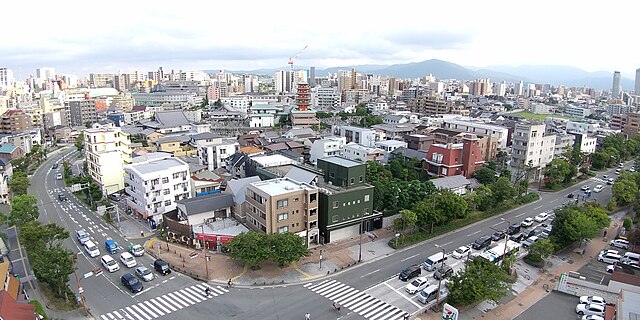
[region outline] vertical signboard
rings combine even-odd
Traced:
[[[443,307],[442,316],[442,320],[457,320],[458,318],[459,313],[458,309],[455,308],[447,303],[445,303]]]

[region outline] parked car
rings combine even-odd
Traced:
[[[544,212],[535,216],[534,219],[537,222],[542,222],[546,220],[547,220],[548,216],[549,215],[545,212]]]
[[[61,173],[57,173],[56,175],[56,179],[58,180],[62,180],[63,178],[62,174]]]
[[[144,255],[144,248],[139,244],[132,244],[128,247],[128,251],[132,253],[135,257],[139,257]]]
[[[595,315],[584,315],[582,318],[582,320],[605,320],[605,318],[601,316]]]
[[[508,233],[510,234],[514,234],[520,232],[521,228],[521,226],[517,224],[515,225],[510,225],[508,229]]]
[[[456,259],[460,259],[467,256],[469,253],[471,249],[467,246],[462,246],[458,248],[451,254],[452,257]]]
[[[598,193],[602,191],[604,187],[602,186],[604,185],[596,185],[593,190],[594,192]]]
[[[574,198],[575,195],[573,193],[569,193],[567,196],[567,198],[571,199]]]
[[[127,252],[123,252],[120,256],[120,260],[123,264],[129,268],[135,267],[137,264],[137,262],[131,253]]]
[[[168,263],[161,259],[156,259],[154,262],[154,269],[158,272],[164,276],[165,276],[171,273],[171,270],[168,264]]]
[[[118,263],[112,257],[108,255],[105,255],[101,257],[101,262],[104,268],[109,272],[115,272],[119,270],[120,268]]]
[[[502,232],[496,232],[491,236],[491,240],[496,242],[504,238],[505,238],[506,235],[505,232],[501,231]]]
[[[607,185],[613,185],[614,181],[614,179],[612,178],[608,178],[607,181]]]
[[[616,264],[620,262],[620,260],[621,256],[619,254],[609,253],[601,253],[598,257],[598,261],[603,262],[609,264]]]
[[[402,281],[408,281],[408,280],[418,276],[421,274],[421,269],[419,265],[413,265],[401,271],[399,275],[399,279]]]
[[[525,239],[529,238],[530,237],[535,236],[537,233],[536,229],[532,229],[530,230],[526,230],[522,233]]]
[[[477,239],[476,239],[472,245],[472,248],[476,250],[479,250],[489,246],[491,243],[491,236],[483,236]]]
[[[146,282],[150,281],[154,279],[154,276],[150,269],[144,266],[137,266],[135,270],[136,275]]]
[[[532,226],[534,222],[533,218],[529,217],[527,217],[521,222],[521,226],[527,228]]]
[[[114,201],[120,201],[121,199],[121,195],[118,193],[113,193],[108,196],[108,198]]]
[[[576,312],[580,315],[593,315],[604,316],[605,310],[604,312],[605,309],[604,305],[596,304],[578,304],[576,307]]]
[[[590,186],[588,185],[583,185],[580,190],[583,191],[588,191],[590,190]]]
[[[143,286],[142,284],[136,277],[129,273],[125,273],[125,274],[121,276],[121,283],[128,289],[133,293],[141,292],[143,290]]]
[[[448,277],[453,273],[453,269],[452,267],[448,265],[445,265],[437,269],[433,276],[436,280],[440,280]]]
[[[626,250],[628,250],[629,246],[629,242],[627,240],[621,239],[614,239],[616,240],[612,240],[610,243],[611,246]]]
[[[599,296],[581,296],[579,299],[579,303],[582,304],[590,304],[592,303],[597,304],[606,305],[606,302],[604,298]]]
[[[539,240],[539,237],[537,236],[532,236],[523,241],[522,246],[525,247],[530,247],[531,245]]]
[[[410,283],[406,285],[405,290],[410,294],[414,294],[427,287],[429,284],[427,277],[420,277],[415,279]]]
[[[603,179],[606,180],[610,177],[607,175],[603,175]]]
[[[510,235],[509,238],[512,241],[519,242],[523,240],[524,238],[524,234],[522,233],[518,233],[516,234]]]

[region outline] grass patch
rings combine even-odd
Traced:
[[[35,307],[35,312],[40,315],[46,320],[49,319],[46,314],[44,309],[40,302],[36,300],[31,300],[29,303],[34,305]]]
[[[75,301],[73,293],[68,289],[67,296],[68,301],[63,298],[59,296],[45,283],[38,280],[38,285],[40,289],[46,300],[46,304],[48,308],[59,311],[69,311],[77,309],[79,306]]]
[[[454,220],[444,225],[434,226],[432,232],[428,230],[420,230],[417,232],[395,239],[391,239],[388,244],[393,248],[398,249],[435,237],[466,226],[512,209],[521,205],[535,201],[539,199],[539,194],[535,193],[529,193],[518,201],[514,200],[502,203],[487,211],[472,211],[467,218]]]
[[[522,112],[517,112],[513,113],[521,116],[525,118],[526,119],[540,120],[544,120],[551,117],[555,118],[559,118],[570,119],[570,117],[560,115],[552,114],[536,114],[526,111],[520,111]]]

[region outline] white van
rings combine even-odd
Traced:
[[[104,268],[105,268],[110,272],[115,272],[119,270],[120,268],[118,263],[112,257],[108,255],[104,255],[101,259],[101,262]]]
[[[426,259],[423,264],[423,268],[428,271],[432,271],[440,264],[447,260],[447,256],[442,252],[437,252],[439,253],[434,254]]]
[[[438,290],[438,286],[439,285],[435,284],[429,286],[421,291],[418,295],[418,299],[421,303],[426,304],[431,301],[435,300],[437,297]]]
[[[627,252],[621,257],[620,262],[622,262],[623,264],[630,265],[639,265],[640,263],[640,254],[632,252]]]
[[[100,253],[98,247],[90,240],[89,240],[84,243],[85,252],[86,251],[89,255],[91,258],[96,257],[100,255]]]

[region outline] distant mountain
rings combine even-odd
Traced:
[[[529,79],[534,82],[541,83],[548,83],[554,85],[576,86],[577,87],[587,86],[602,89],[611,89],[613,78],[613,72],[600,71],[590,72],[574,67],[559,65],[535,65],[511,66],[497,65],[487,67],[487,69],[503,72],[511,74],[516,74]],[[632,89],[634,84],[633,80],[622,77],[621,84],[624,90]]]

